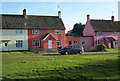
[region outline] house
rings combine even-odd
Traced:
[[[107,47],[108,48],[114,48],[120,46],[118,44],[118,40],[119,38],[118,33],[120,33],[120,27],[119,23],[120,23],[119,21],[115,21],[114,18],[114,16],[111,17],[111,20],[102,20],[90,19],[90,15],[87,15],[87,21],[85,27],[83,31],[83,36],[93,36],[93,43],[92,41],[93,45],[91,46],[96,46],[97,44],[104,43]],[[90,39],[89,41],[91,41]]]
[[[6,14],[2,14],[2,28],[0,28],[1,31],[2,29],[2,39],[0,41],[2,41],[2,44],[0,48],[2,48],[2,51],[6,51],[29,50],[31,48],[45,49],[52,48],[57,48],[62,45],[64,48],[65,44],[65,28],[61,18],[61,13],[59,10],[58,15],[59,16],[48,16],[32,15],[27,15],[26,13],[26,9],[23,10],[23,15]]]

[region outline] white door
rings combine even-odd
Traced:
[[[52,48],[52,40],[48,40],[48,48]]]
[[[8,42],[4,42],[4,51],[8,51]]]

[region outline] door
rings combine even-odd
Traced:
[[[48,40],[48,48],[52,48],[52,40]]]
[[[113,41],[111,41],[111,48],[113,48]]]
[[[4,42],[4,51],[8,51],[8,42]]]

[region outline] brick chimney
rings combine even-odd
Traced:
[[[111,20],[114,21],[114,16],[113,17],[112,15]]]
[[[60,19],[61,17],[61,11],[58,11],[58,15]]]
[[[90,15],[88,13],[87,18],[87,22],[90,21]]]
[[[23,11],[23,15],[26,19],[26,9],[24,9]]]

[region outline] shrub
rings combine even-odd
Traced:
[[[91,51],[97,51],[95,52],[100,51],[105,51],[105,50],[107,47],[103,44],[99,44],[97,45],[94,47],[93,47]]]

